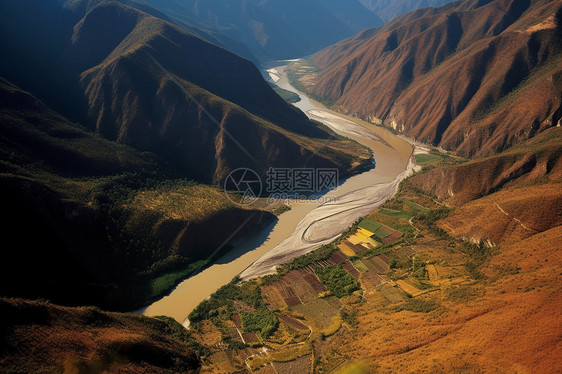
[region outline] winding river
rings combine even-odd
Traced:
[[[281,215],[278,221],[261,232],[236,243],[233,250],[219,259],[211,266],[182,282],[167,296],[157,301],[139,312],[149,316],[164,315],[172,317],[187,327],[189,323],[187,316],[198,304],[237,275],[245,279],[249,279],[274,272],[275,266],[299,256],[332,241],[342,232],[359,218],[368,214],[394,195],[400,182],[410,174],[414,167],[412,146],[402,139],[381,128],[332,111],[295,90],[289,83],[284,70],[284,65],[268,71],[278,86],[299,94],[301,101],[294,104],[311,118],[320,121],[341,135],[353,139],[370,148],[373,152],[376,162],[376,168],[345,180],[337,189],[330,191],[328,202],[321,204],[317,201],[295,201],[290,203],[291,210]]]

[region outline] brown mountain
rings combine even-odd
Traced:
[[[131,7],[115,2],[103,2],[90,8],[81,7],[72,2],[73,8],[48,4],[40,4],[46,14],[27,16],[28,10],[37,0],[26,0],[21,3],[4,5],[2,25],[4,33],[1,48],[8,57],[0,70],[8,79],[37,96],[62,114],[83,122],[107,139],[130,145],[139,150],[153,152],[165,158],[181,175],[207,183],[219,183],[230,171],[240,167],[248,167],[263,175],[269,167],[337,167],[345,174],[353,171],[352,160],[355,156],[363,157],[365,166],[370,156],[359,146],[344,140],[329,142],[322,147],[326,140],[335,136],[332,132],[308,120],[304,114],[282,100],[263,79],[258,70],[252,63],[167,22]],[[48,24],[57,23],[57,28],[45,34],[29,34],[30,23],[37,23],[39,29],[48,29]],[[30,66],[30,56],[45,61],[40,69]],[[52,43],[51,48],[43,48],[46,43]]]
[[[107,140],[51,110],[35,97],[0,78],[0,192],[0,199],[4,214],[10,218],[4,225],[5,246],[0,265],[0,294],[5,296],[42,297],[65,304],[95,304],[114,309],[132,309],[164,292],[189,273],[189,265],[208,258],[216,249],[274,219],[273,213],[235,206],[220,189],[178,180],[161,157]],[[165,273],[174,280],[156,292],[150,282]],[[165,196],[173,196],[173,201],[167,201]]]
[[[410,181],[414,186],[435,196],[446,204],[457,208],[452,215],[437,224],[453,236],[462,238],[470,242],[502,245],[513,244],[562,225],[562,128],[556,127],[547,130],[533,138],[507,150],[499,154],[473,160],[459,165],[435,168],[423,174],[412,177]]]
[[[361,0],[361,3],[367,8],[377,15],[385,22],[392,20],[400,15],[416,9],[428,7],[434,7],[442,5],[453,0]]]
[[[6,241],[12,243],[0,266],[0,295],[44,298],[70,305],[95,304],[111,309],[130,310],[159,296],[209,260],[211,255],[227,251],[230,242],[276,219],[271,212],[235,206],[220,188],[186,181],[191,180],[217,185],[234,169],[247,166],[263,176],[269,167],[336,167],[345,175],[371,164],[371,154],[354,142],[336,137],[334,133],[312,121],[275,94],[252,63],[163,20],[118,2],[72,1],[62,5],[57,1],[0,2],[0,49],[7,58],[0,60],[0,72],[10,79],[0,79],[0,136],[1,152],[0,176],[4,213],[11,218],[6,225]]]
[[[197,348],[189,334],[182,326],[170,319],[156,319],[133,315],[103,312],[94,308],[69,308],[57,306],[42,302],[31,302],[18,299],[0,299],[0,308],[3,318],[0,322],[0,366],[5,373],[99,373],[103,372],[156,373],[195,373],[201,364],[193,348]]]
[[[367,30],[318,53],[311,58],[321,69],[311,93],[332,102],[343,111],[377,122],[381,121],[407,136],[456,151],[463,155],[484,155],[505,149],[559,123],[562,116],[562,79],[561,40],[562,1],[529,0],[465,0],[450,3],[439,8],[428,8],[405,14],[379,29]]]

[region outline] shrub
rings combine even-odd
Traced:
[[[357,326],[358,322],[357,317],[357,311],[353,309],[349,308],[342,308],[340,311],[340,318],[341,316],[343,322],[345,322],[352,326]]]
[[[434,301],[430,300],[426,300],[417,298],[412,298],[405,303],[397,307],[397,311],[405,310],[420,313],[428,313],[438,308],[439,305]]]
[[[262,337],[266,338],[272,335],[277,329],[279,325],[279,321],[277,317],[274,313],[270,311],[263,307],[254,313],[246,312],[242,312],[241,315],[243,329],[247,331],[252,331],[259,332]]]
[[[320,268],[315,271],[321,281],[332,294],[339,298],[350,295],[355,291],[361,289],[359,282],[343,269],[341,265],[327,266],[329,267]]]

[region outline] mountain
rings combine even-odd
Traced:
[[[498,154],[476,159],[457,165],[432,169],[423,174],[412,177],[410,181],[414,186],[436,197],[445,204],[456,208],[452,215],[438,223],[439,227],[445,230],[453,236],[475,243],[486,243],[493,246],[511,245],[562,225],[562,197],[561,193],[562,171],[562,128],[555,127],[546,130],[531,139]],[[551,245],[545,243],[546,248]]]
[[[377,122],[382,122],[407,136],[451,150],[466,156],[480,156],[503,150],[560,123],[562,116],[562,62],[560,58],[562,50],[561,29],[562,1],[466,0],[447,4],[442,7],[419,10],[403,15],[381,28],[368,30],[317,53],[311,59],[321,70],[310,92],[319,98],[327,100],[343,111]]]
[[[553,327],[560,323],[562,265],[562,128],[554,127],[497,155],[469,160],[424,147],[418,148],[415,157],[422,169],[404,181],[393,198],[331,244],[278,267],[277,274],[246,282],[227,284],[198,306],[189,317],[199,340],[221,359],[203,360],[203,371],[215,372],[232,366],[229,372],[271,366],[279,373],[303,372],[313,364],[316,372],[338,372],[377,373],[481,373],[526,372],[559,373],[561,368],[559,343],[562,331]],[[259,361],[244,360],[252,350],[243,351],[231,346],[226,355],[213,338],[223,326],[216,315],[229,307],[232,311],[231,321],[241,331],[246,343],[257,340],[249,333],[255,330],[270,347],[268,356]],[[369,230],[378,231],[382,226],[385,239],[393,229],[403,234],[400,239],[370,242],[371,247],[361,243]],[[303,341],[313,346],[314,351],[277,343],[287,330],[294,341]],[[234,334],[222,339],[227,344]]]
[[[190,32],[211,43],[222,47],[255,63],[259,63],[259,61],[250,51],[247,47],[240,42],[232,38],[226,33],[211,29],[200,24],[196,20],[183,17],[187,22],[174,17],[173,14],[168,15],[143,1],[127,0],[113,0],[119,3],[133,7],[155,17],[166,21],[182,28]],[[67,0],[65,6],[86,15],[89,10],[108,0],[91,0],[87,1],[81,0]]]
[[[1,349],[0,366],[3,372],[18,373],[44,372],[87,373],[113,372],[158,373],[194,373],[198,371],[200,363],[195,351],[198,347],[186,330],[174,321],[166,318],[155,319],[132,315],[103,312],[95,308],[66,308],[43,302],[31,302],[18,299],[2,299],[0,301],[0,310],[4,317],[0,323],[0,345]]]
[[[357,0],[332,0],[328,1],[312,0],[301,1],[293,0],[286,1],[278,0],[236,0],[232,1],[208,0],[203,1],[197,0],[148,0],[149,4],[176,19],[224,34],[248,47],[252,53],[263,62],[273,60],[299,57],[310,54],[368,27],[376,27],[382,25],[380,18],[368,10]]]
[[[68,2],[25,0],[0,2],[0,49],[4,57],[0,63],[0,87],[1,201],[9,221],[5,226],[5,238],[11,245],[4,251],[0,274],[0,295],[19,297],[44,297],[65,305],[96,305],[115,310],[131,310],[169,291],[177,282],[230,248],[232,242],[276,220],[272,212],[234,205],[218,185],[235,169],[247,166],[263,176],[270,167],[334,167],[347,176],[372,164],[370,152],[356,144],[307,119],[305,115],[281,99],[263,79],[257,68],[249,61],[204,40],[171,23],[119,2]]]
[[[416,9],[431,7],[437,7],[454,0],[360,0],[363,5],[382,19],[385,23],[403,14]]]
[[[211,253],[221,246],[275,219],[270,212],[236,207],[219,188],[179,180],[162,157],[107,140],[51,110],[35,97],[4,80],[0,80],[1,158],[0,178],[1,200],[5,214],[11,218],[5,225],[5,238],[9,244],[2,252],[3,260],[0,266],[0,295],[31,297],[44,297],[63,304],[97,304],[112,309],[132,309],[155,297],[193,270],[189,265],[208,260]],[[172,281],[156,288],[151,285],[154,280],[166,274]],[[173,202],[166,199],[168,195],[174,196]],[[217,225],[224,229],[215,233]]]
[[[142,151],[153,152],[165,158],[182,175],[201,182],[218,184],[235,168],[248,167],[263,176],[269,167],[338,167],[344,174],[351,171],[351,156],[340,151],[346,148],[357,155],[365,151],[346,140],[333,142],[317,151],[324,140],[333,137],[333,133],[308,120],[304,114],[281,99],[263,79],[257,68],[250,62],[167,22],[117,2],[103,2],[91,8],[83,8],[72,2],[73,7],[59,5],[55,2],[40,2],[27,0],[19,3],[5,3],[2,22],[3,34],[1,49],[8,58],[4,59],[0,71],[8,80],[30,92],[63,115],[86,125],[107,139],[132,146]],[[36,5],[43,13],[27,17],[28,9]],[[44,34],[28,32],[36,29],[45,30]],[[40,67],[30,61],[42,60]],[[58,26],[53,29],[49,27],[54,23]]]

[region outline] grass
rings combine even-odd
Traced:
[[[391,215],[385,214],[379,211],[375,211],[368,216],[368,218],[376,222],[378,222],[391,228],[398,231],[405,233],[412,230],[412,228],[409,222],[409,218],[403,217],[400,215]]]
[[[356,257],[354,258],[350,258],[350,260],[356,269],[360,272],[365,272],[369,270],[365,264],[360,260],[361,259]]]
[[[286,69],[287,77],[291,85],[299,91],[305,93],[312,98],[317,101],[323,103],[326,107],[330,107],[334,103],[331,101],[313,94],[308,91],[308,86],[301,82],[301,78],[308,76],[312,76],[320,71],[321,69],[315,65],[312,61],[308,60],[301,60],[301,61],[287,66]]]
[[[454,288],[450,288],[445,291],[446,299],[456,302],[467,302],[474,299],[479,295],[479,291],[474,286],[464,285],[466,286],[461,286]]]
[[[441,156],[433,154],[420,154],[415,156],[416,163],[421,166],[423,166],[427,164],[431,164],[442,160],[443,159]]]
[[[196,222],[204,220],[219,211],[228,209],[233,207],[233,203],[227,198],[224,192],[217,188],[203,185],[192,182],[179,180],[163,182],[151,189],[143,190],[139,191],[131,200],[129,206],[133,210],[149,210],[161,213],[164,218],[178,220],[180,219],[192,222]]]
[[[415,211],[424,212],[429,212],[430,210],[430,209],[414,202],[409,200],[402,200],[402,202],[413,210]]]
[[[341,305],[336,297],[329,297],[314,300],[310,302],[292,307],[292,309],[302,314],[310,317],[314,321],[319,330],[327,329],[331,325],[334,316],[338,315]]]

